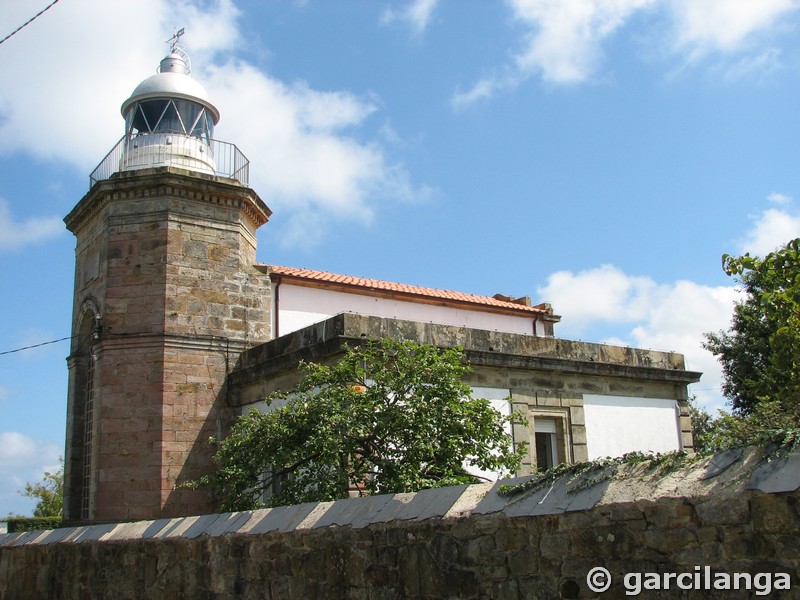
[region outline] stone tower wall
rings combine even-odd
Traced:
[[[243,349],[270,338],[270,288],[268,280],[255,269],[256,229],[268,219],[269,210],[252,190],[210,177],[164,168],[118,174],[94,187],[65,220],[77,238],[73,332],[79,332],[89,307],[100,315],[90,340],[76,338],[71,359],[69,418],[65,480],[66,517],[70,520],[106,520],[151,518],[210,511],[210,500],[205,493],[176,489],[176,485],[211,469],[209,436],[223,432],[230,420],[225,382],[229,368]],[[89,419],[84,408],[87,394],[85,370],[91,356],[94,369],[94,406]],[[90,502],[87,515],[85,497],[87,491]]]

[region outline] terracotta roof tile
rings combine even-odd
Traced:
[[[486,296],[481,296],[454,291],[437,289],[338,274],[302,268],[269,265],[265,265],[271,274],[294,281],[299,284],[350,288],[351,293],[359,293],[369,295],[377,295],[388,294],[408,296],[410,301],[420,301],[462,304],[469,308],[534,315],[549,315],[552,311],[540,306],[531,306]]]

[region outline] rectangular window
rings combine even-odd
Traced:
[[[536,418],[534,422],[535,428],[535,435],[536,457],[537,467],[540,472],[545,471],[555,466],[560,462],[558,454],[557,435],[557,427],[555,419],[546,419]]]

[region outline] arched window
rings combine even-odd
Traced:
[[[72,352],[68,360],[70,369],[70,392],[68,422],[68,432],[65,467],[65,517],[69,520],[87,520],[91,518],[93,506],[94,448],[95,411],[96,407],[96,362],[94,348],[98,333],[99,313],[95,302],[91,298],[84,303],[73,343]]]

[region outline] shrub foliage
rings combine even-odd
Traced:
[[[190,484],[194,487],[212,487],[225,510],[244,510],[258,507],[341,499],[353,494],[364,495],[405,492],[446,485],[475,482],[479,478],[468,473],[464,466],[503,472],[516,472],[525,453],[524,445],[515,449],[505,424],[524,421],[520,415],[501,416],[485,399],[470,398],[470,389],[462,379],[469,369],[462,349],[443,350],[409,341],[388,340],[372,341],[347,349],[342,359],[333,366],[302,362],[302,380],[294,391],[273,393],[266,400],[271,410],[264,412],[253,410],[240,418],[227,438],[217,441],[216,472]]]

